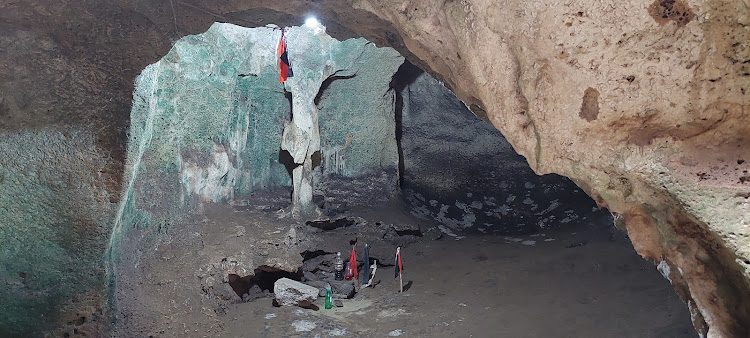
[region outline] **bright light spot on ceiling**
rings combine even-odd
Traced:
[[[305,24],[306,25],[311,28],[320,28],[320,24],[316,18],[314,17],[310,17],[306,19]]]

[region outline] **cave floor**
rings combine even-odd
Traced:
[[[319,311],[291,307],[273,308],[268,298],[231,306],[225,317],[223,337],[348,336],[384,337],[397,335],[427,337],[696,337],[686,306],[677,296],[666,280],[648,263],[638,257],[628,243],[621,239],[611,240],[608,233],[580,227],[575,234],[561,231],[547,233],[543,236],[517,238],[536,241],[535,245],[526,245],[514,238],[499,236],[470,236],[458,241],[452,239],[421,242],[403,250],[405,283],[412,281],[411,288],[402,294],[398,293],[398,280],[393,278],[393,268],[378,269],[376,280],[382,280],[374,289],[363,290],[350,300],[343,300],[344,307],[324,310],[322,297],[318,301]]]
[[[200,217],[185,224],[186,231],[159,245],[157,258],[144,260],[119,282],[120,323],[113,334],[121,336],[188,337],[262,337],[397,336],[440,337],[451,336],[474,337],[695,337],[687,307],[651,263],[642,260],[624,235],[602,220],[571,223],[560,229],[549,229],[530,236],[505,236],[474,233],[459,239],[427,230],[423,236],[403,244],[404,283],[410,286],[403,294],[398,293],[398,280],[393,278],[393,267],[379,267],[375,279],[380,284],[358,292],[354,298],[342,300],[344,307],[325,310],[322,297],[317,302],[318,310],[295,307],[273,307],[271,298],[260,298],[245,302],[228,296],[219,309],[209,298],[218,295],[203,292],[195,270],[207,261],[253,246],[255,252],[262,243],[268,243],[271,251],[282,242],[292,221],[278,211],[216,206],[204,211],[207,218]],[[354,234],[374,242],[359,226],[326,231],[315,230],[298,236],[314,243],[344,242]],[[381,224],[404,222],[409,217],[402,207],[362,211],[360,220]],[[372,243],[374,257],[392,260],[392,243]],[[264,252],[265,260],[284,259],[300,253],[292,251],[279,254]]]

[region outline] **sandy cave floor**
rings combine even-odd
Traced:
[[[324,231],[305,225],[297,225],[271,202],[267,208],[209,205],[202,214],[180,225],[187,229],[163,242],[151,244],[155,259],[141,259],[120,277],[118,296],[120,307],[115,336],[192,337],[321,337],[344,336],[381,337],[393,336],[448,337],[695,337],[686,306],[652,264],[642,260],[622,233],[613,229],[607,220],[581,222],[527,236],[507,236],[476,233],[459,240],[430,229],[421,237],[377,241],[381,230],[391,224],[410,222],[424,230],[429,222],[414,219],[402,205],[391,203],[379,208],[346,212],[359,215],[359,225]],[[398,280],[393,278],[393,267],[379,267],[376,275],[377,287],[361,290],[351,299],[342,300],[344,307],[325,310],[322,297],[317,300],[318,311],[296,307],[273,307],[271,298],[261,298],[246,302],[215,292],[206,292],[200,270],[225,256],[234,260],[241,251],[256,265],[292,258],[305,248],[318,248],[327,252],[340,251],[346,257],[349,239],[357,238],[372,244],[371,256],[391,263],[394,246],[403,243],[404,277],[410,288],[402,294],[398,293]],[[280,244],[288,233],[287,227],[296,229],[300,247],[287,250]]]

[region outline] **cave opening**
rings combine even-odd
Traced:
[[[204,34],[182,38],[160,62],[145,69],[136,81],[128,157],[133,156],[132,183],[124,195],[122,219],[144,224],[123,235],[130,246],[123,246],[124,257],[149,262],[139,269],[123,266],[118,277],[118,295],[125,300],[136,289],[155,297],[179,297],[189,303],[199,296],[219,318],[244,317],[242,321],[223,321],[226,332],[264,331],[268,337],[300,332],[299,320],[312,322],[310,332],[330,327],[362,335],[408,332],[429,336],[493,330],[512,336],[580,335],[599,336],[687,335],[692,330],[687,309],[656,270],[636,256],[624,232],[615,228],[612,214],[601,208],[572,181],[556,174],[537,176],[494,126],[479,118],[444,85],[391,48],[379,48],[363,38],[339,41],[303,27],[292,27],[287,35],[294,76],[280,84],[271,51],[276,48],[278,28],[248,28],[216,23]],[[345,316],[377,316],[388,325],[350,325],[326,315],[313,321],[291,310],[270,310],[268,300],[280,278],[288,278],[318,289],[322,295],[328,285],[342,302]],[[373,288],[359,289],[366,281],[336,281],[337,252],[347,262],[353,248],[358,251],[353,263],[362,274],[369,266],[378,267]],[[130,318],[115,329],[125,336],[147,317],[138,313],[150,305],[128,299],[116,306]],[[161,294],[158,287],[140,282],[165,279],[167,260],[179,270],[176,283],[189,292],[179,295]],[[403,294],[396,288],[394,251],[403,248]],[[166,218],[175,220],[166,235],[149,232],[149,225]],[[281,316],[284,322],[266,327],[255,317],[266,310],[265,319]],[[137,248],[159,242],[159,258]],[[400,314],[421,313],[420,321],[403,321]],[[206,320],[199,314],[189,314],[196,323]],[[370,256],[366,261],[362,255],[367,243]],[[323,310],[323,298],[314,299]],[[166,318],[159,325],[172,325]]]
[[[294,280],[301,280],[301,274],[297,272],[289,272],[264,265],[254,269],[253,275],[242,276],[235,274],[228,274],[228,283],[237,296],[246,301],[249,299],[256,299],[264,296],[264,292],[273,292],[274,283],[281,278],[288,278]]]

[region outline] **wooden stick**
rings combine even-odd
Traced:
[[[399,272],[400,292],[403,293],[403,277],[402,279],[403,273],[401,263],[402,260],[400,248],[399,246],[397,249],[397,260],[396,264],[399,271]]]
[[[400,292],[403,293],[403,286],[402,271],[401,271],[399,275],[400,287]]]

